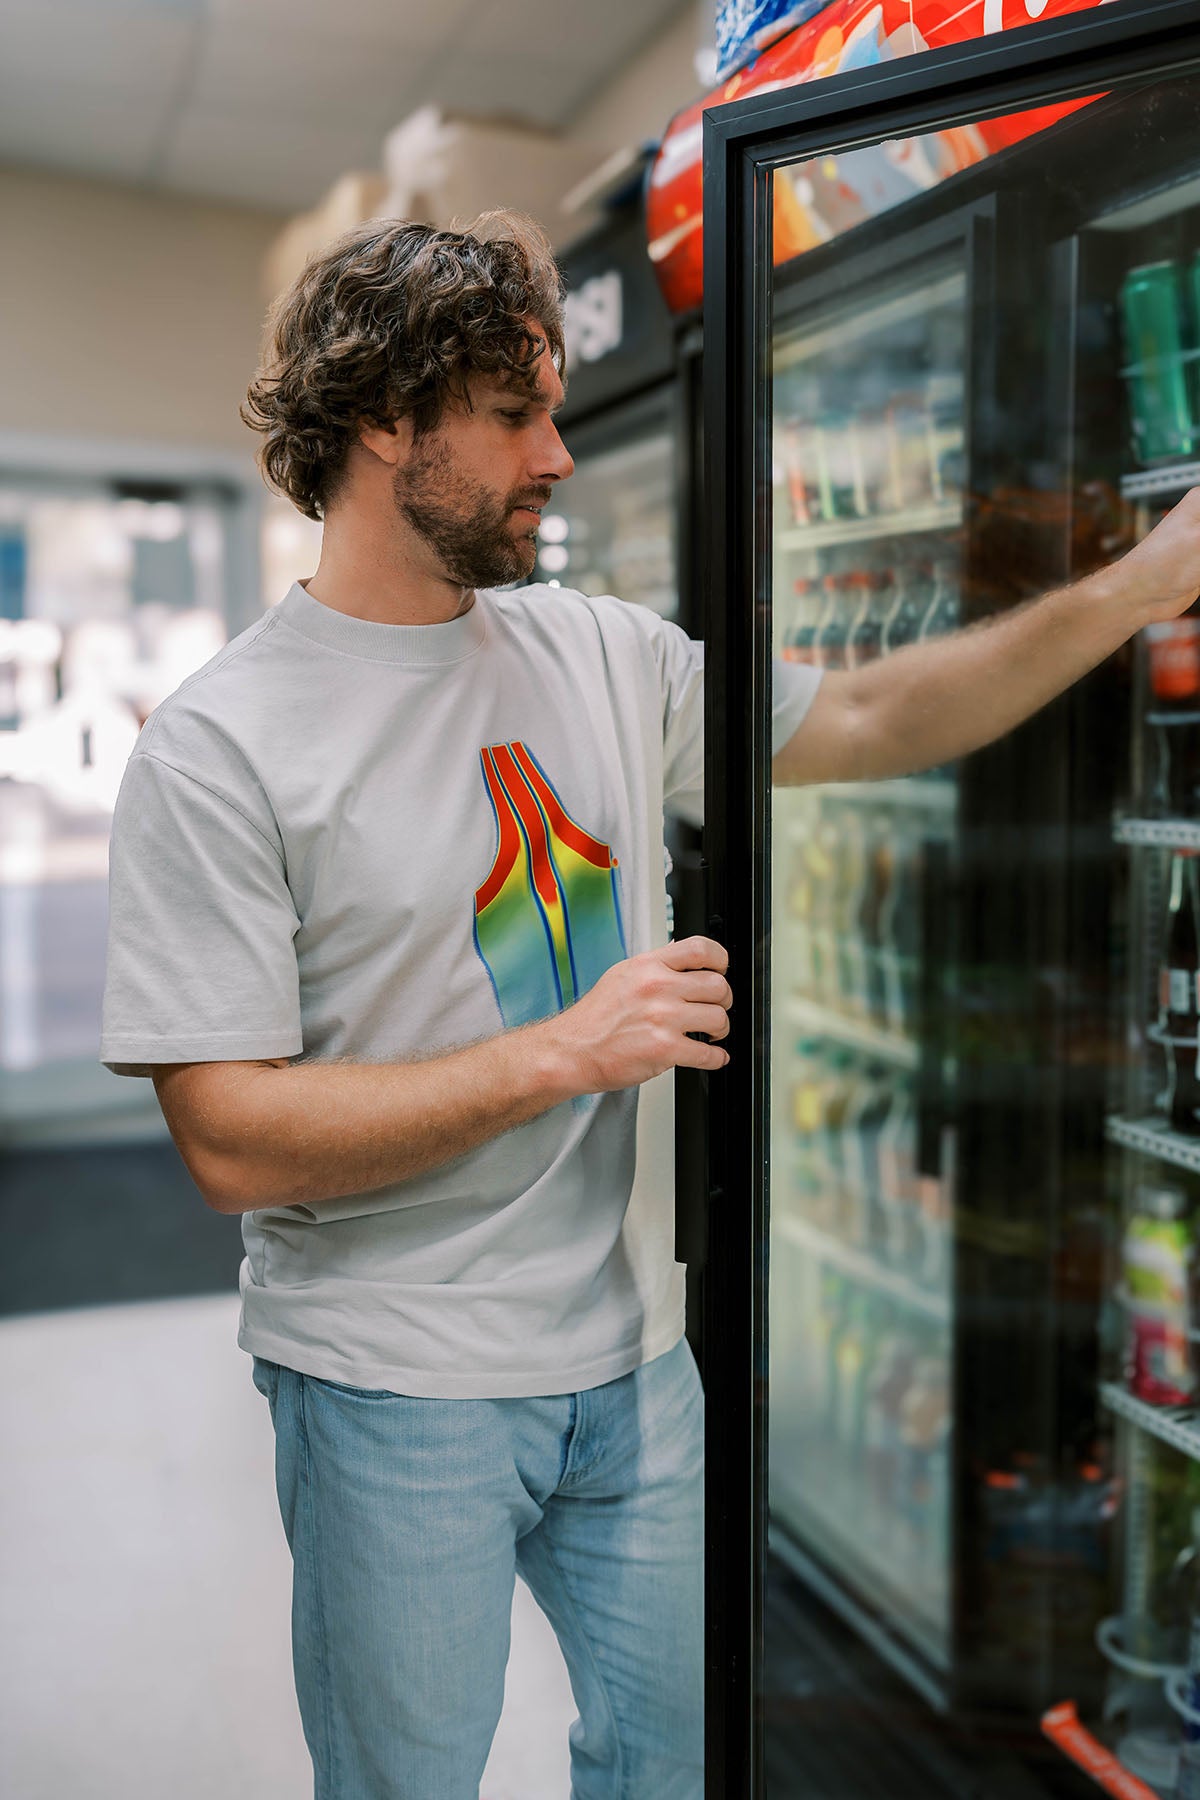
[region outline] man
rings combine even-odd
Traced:
[[[514,1570],[520,1569],[559,1633],[581,1715],[571,1734],[574,1800],[701,1800],[702,1776],[702,1400],[683,1332],[682,1271],[672,1262],[668,1071],[725,1066],[731,999],[723,947],[704,938],[667,943],[661,855],[663,806],[697,807],[702,777],[702,657],[679,630],[639,607],[540,588],[494,591],[532,572],[539,515],[573,466],[554,424],[563,360],[559,281],[545,240],[524,220],[492,214],[464,233],[376,221],[319,255],[276,309],[270,355],[248,401],[269,479],[325,528],[318,570],[157,709],[132,756],[114,821],[110,960],[102,1055],[112,1068],[151,1074],[175,1141],[210,1206],[243,1216],[242,1329],[276,1425],[279,1497],[295,1565],[293,1635],[297,1688],[320,1800],[474,1800],[501,1704]],[[1119,566],[991,625],[842,676],[780,666],[774,701],[778,777],[792,782],[896,774],[958,756],[1013,726],[1150,621],[1182,611],[1200,589],[1200,496],[1193,496]]]

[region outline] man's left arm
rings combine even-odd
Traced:
[[[854,671],[828,671],[802,724],[773,759],[774,780],[780,785],[888,778],[935,767],[994,741],[1042,708],[1147,625],[1179,616],[1200,597],[1200,490],[1195,488],[1136,546],[1118,562],[1058,591],[945,637],[914,644]]]

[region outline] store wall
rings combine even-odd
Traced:
[[[0,168],[0,432],[166,443],[252,453],[253,443],[237,412],[256,359],[262,314],[261,265],[267,246],[280,230],[282,215],[44,173]]]
[[[615,147],[660,140],[673,114],[696,99],[704,87],[695,68],[696,51],[712,39],[711,7],[689,0],[673,22],[646,46],[628,69],[598,93],[564,134],[568,139]]]

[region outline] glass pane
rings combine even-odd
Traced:
[[[1200,1605],[1200,1432],[1192,1294],[1200,1203],[1200,624],[1150,631],[1001,743],[954,764],[913,765],[891,779],[772,791],[769,1558],[765,1682],[769,1795],[782,1800],[824,1777],[845,1800],[872,1793],[896,1710],[932,1733],[935,1707],[995,1722],[981,1761],[964,1730],[943,1747],[945,1791],[1000,1792],[1004,1759],[1021,1757],[1026,1793],[1050,1791],[1051,1770],[1033,1768],[1041,1714],[1065,1701],[1120,1763],[1166,1797],[1191,1767],[1185,1724],[1189,1621]],[[895,681],[944,634],[986,621],[1118,558],[1200,477],[1200,83],[1182,74],[1169,83],[803,160],[776,170],[770,345],[772,646],[782,686],[788,664],[815,664],[865,684]],[[867,1642],[871,1674],[847,1684],[845,1659]],[[1069,1752],[1076,1714],[1051,1715]]]

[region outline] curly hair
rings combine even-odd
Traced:
[[[386,426],[409,416],[417,439],[435,430],[451,400],[469,406],[467,379],[474,373],[494,376],[532,393],[542,341],[525,323],[532,318],[541,326],[560,377],[565,364],[562,281],[548,240],[534,220],[510,211],[493,211],[462,229],[442,230],[409,221],[375,220],[344,235],[310,260],[294,284],[276,301],[267,319],[267,352],[240,411],[245,422],[264,436],[258,461],[267,481],[309,518],[320,519],[344,482],[348,453],[364,423]]]

